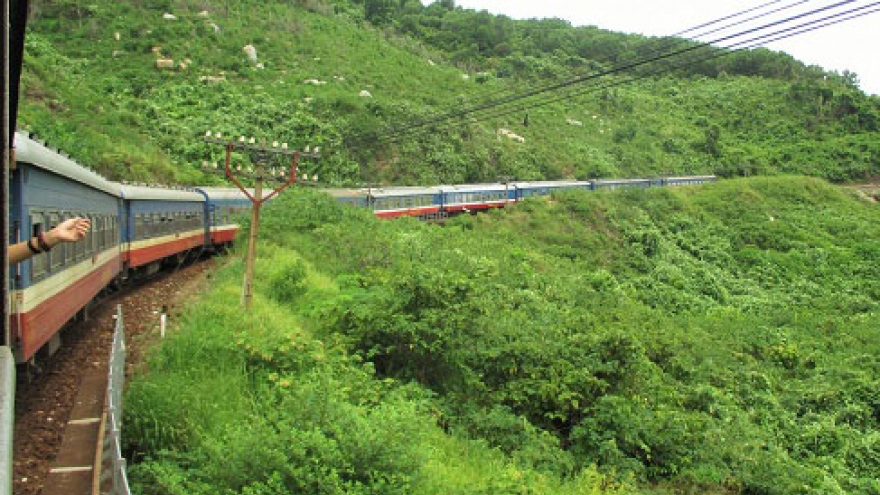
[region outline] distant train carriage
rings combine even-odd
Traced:
[[[493,184],[483,184],[448,186],[440,186],[442,205],[443,210],[447,213],[456,213],[466,211],[474,211],[495,208],[502,208],[510,202],[510,185],[497,183]]]
[[[667,186],[689,185],[707,183],[716,181],[716,177],[713,175],[704,175],[700,176],[669,177],[662,178],[662,185]]]
[[[599,179],[592,181],[592,190],[601,189],[611,189],[627,187],[649,187],[653,184],[651,179]]]
[[[368,189],[367,194],[368,204],[379,218],[391,218],[403,216],[429,216],[437,214],[440,209],[440,193],[437,187],[397,187],[388,189]]]
[[[327,192],[339,202],[346,205],[357,207],[366,208],[368,205],[369,194],[367,189],[328,189]]]
[[[58,332],[67,321],[86,308],[92,299],[121,272],[118,213],[120,206],[120,186],[78,165],[71,160],[30,139],[26,134],[17,133],[15,137],[16,163],[10,174],[10,244],[24,241],[50,229],[67,218],[88,217],[93,225],[82,241],[58,244],[49,252],[37,255],[10,268],[10,319],[14,351],[19,362],[30,360],[48,342],[58,345]]]
[[[196,250],[201,251],[208,240],[207,224],[204,217],[206,199],[204,195],[193,190],[179,190],[127,185],[122,185],[122,196],[124,200],[124,206],[122,214],[124,228],[123,233],[123,259],[124,267],[129,270],[135,269],[148,274],[158,271],[161,267],[161,262],[166,258],[171,258],[181,262],[186,255]]]
[[[513,199],[519,201],[528,197],[535,196],[547,196],[558,190],[567,189],[591,189],[591,183],[587,181],[562,180],[564,181],[548,181],[526,182],[521,182],[513,184],[515,193]]]
[[[194,189],[205,197],[205,208],[204,213],[208,226],[208,247],[213,250],[226,248],[232,244],[240,226],[236,221],[239,216],[252,209],[253,204],[250,198],[238,188],[220,187],[198,187]],[[256,190],[248,189],[252,198]]]

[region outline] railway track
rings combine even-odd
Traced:
[[[164,306],[172,317],[185,300],[201,292],[215,260],[208,259],[162,274],[103,300],[91,313],[89,320],[72,325],[63,333],[63,347],[41,368],[29,373],[19,370],[16,388],[13,466],[13,492],[17,495],[90,495],[92,474],[83,466],[74,470],[58,469],[69,458],[95,459],[96,439],[82,433],[81,422],[70,422],[93,402],[103,404],[103,393],[106,389],[106,370],[115,322],[114,317],[118,303],[123,307],[128,354],[127,375],[138,362],[149,344],[156,341],[159,325],[159,316]]]

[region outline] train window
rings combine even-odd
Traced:
[[[73,250],[75,259],[80,260],[84,259],[88,250],[89,245],[91,241],[91,227],[86,233],[84,238],[74,243]],[[83,214],[78,214],[79,217],[88,218],[91,222],[91,216]]]
[[[54,270],[62,265],[64,261],[65,249],[66,245],[60,245],[60,249],[56,249],[49,253],[48,254],[50,261],[50,270],[54,271]],[[48,213],[48,223],[45,230],[50,230],[59,224],[61,220],[59,213]]]
[[[114,222],[115,218],[110,216],[104,216],[104,226],[102,243],[101,245],[102,251],[116,244],[114,240]]]
[[[103,215],[101,221],[102,219],[102,224],[101,237],[99,241],[100,250],[102,252],[113,244],[112,239],[112,226],[109,216]]]
[[[48,254],[40,254],[31,258],[31,263],[32,279],[36,280],[46,274],[48,270]],[[42,213],[34,212],[30,214],[31,222],[31,236],[36,237],[40,232],[44,231],[44,218]]]
[[[103,215],[94,214],[92,217],[92,242],[90,246],[90,254],[96,254],[101,252],[103,246],[104,232],[105,226],[103,220]]]
[[[144,238],[145,228],[144,219],[143,215],[139,214],[135,216],[135,226],[134,239],[136,240]]]
[[[102,235],[102,227],[101,218],[99,215],[93,214],[94,215],[89,215],[91,223],[91,227],[87,233],[86,242],[86,251],[87,255],[91,255],[99,251],[98,243]]]
[[[118,243],[120,237],[118,227],[118,222],[116,217],[110,216],[112,217],[108,217],[109,223],[110,228],[104,233],[109,235],[109,240],[105,240],[105,247],[116,246]]]
[[[75,242],[71,243],[62,243],[58,246],[64,246],[64,261],[61,263],[73,264],[76,260],[80,249],[79,242]],[[66,212],[61,215],[61,222],[81,215],[70,212]]]

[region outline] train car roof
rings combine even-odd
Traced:
[[[335,198],[364,197],[368,194],[366,189],[318,189],[321,191],[331,195]]]
[[[372,188],[365,191],[373,197],[411,196],[436,195],[439,191],[438,187],[403,186],[405,187]]]
[[[595,179],[593,182],[597,184],[603,184],[624,183],[631,183],[648,182],[652,179],[644,178],[635,178],[633,179]]]
[[[237,187],[200,187],[193,187],[196,191],[204,193],[208,198],[208,200],[249,200],[248,196]],[[256,192],[254,188],[246,188],[247,191],[253,198]],[[271,193],[271,190],[264,190],[262,191],[264,197]]]
[[[715,180],[717,176],[713,175],[699,175],[695,176],[672,176],[664,177],[664,179],[669,180]]]
[[[504,190],[510,187],[504,184],[498,183],[490,183],[486,184],[469,184],[449,186],[438,186],[444,192],[469,192],[492,191]]]
[[[23,132],[16,132],[14,144],[16,162],[26,163],[115,196],[120,197],[121,193],[119,184],[111,181],[77,163],[71,159],[49,148],[45,145],[30,138],[28,134]]]
[[[193,190],[176,189],[172,189],[157,187],[139,186],[127,184],[121,185],[122,197],[127,200],[155,200],[185,202],[200,202],[204,203],[206,200],[205,196]]]

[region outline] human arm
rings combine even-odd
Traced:
[[[37,254],[47,251],[61,242],[74,242],[83,238],[90,227],[90,220],[86,218],[72,218],[66,220],[38,237],[33,237],[27,241],[8,246],[8,255],[9,265],[13,265],[29,258]]]

